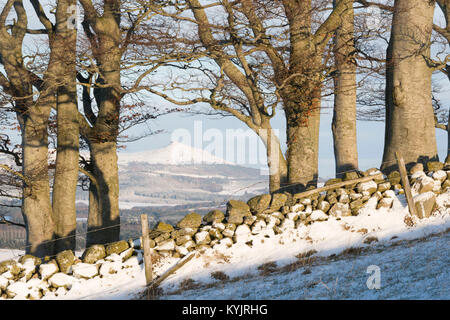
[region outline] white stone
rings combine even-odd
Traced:
[[[357,200],[363,197],[363,195],[359,193],[353,193],[355,192],[349,194],[350,198],[352,201]]]
[[[29,292],[27,284],[23,282],[15,282],[11,284],[6,288],[6,293],[8,297],[13,298],[24,299],[28,296]]]
[[[273,216],[270,216],[266,218],[267,228],[272,228],[277,225],[280,224],[280,220],[277,218]]]
[[[280,226],[280,228],[283,230],[294,229],[295,227],[295,222],[293,220],[289,219],[284,219]]]
[[[74,279],[73,277],[61,272],[58,272],[53,275],[48,279],[48,283],[52,286],[56,288],[62,287],[69,288],[72,286]]]
[[[211,225],[208,225],[201,227],[200,231],[208,231],[213,227]]]
[[[261,232],[262,230],[266,228],[266,224],[264,220],[260,219],[253,224],[253,225],[251,229],[252,234],[256,235],[257,234]]]
[[[125,268],[129,268],[138,267],[140,263],[138,257],[136,256],[132,256],[123,263],[123,267]]]
[[[33,287],[28,290],[29,296],[28,294],[28,299],[33,300],[37,300],[41,299],[42,295],[40,290],[38,288],[34,287]]]
[[[391,208],[393,203],[394,198],[381,198],[377,206],[377,210],[379,208]]]
[[[425,193],[429,191],[432,191],[435,186],[435,181],[431,178],[427,176],[423,176],[419,181],[418,179],[419,185],[417,189],[418,193]]]
[[[23,264],[24,270],[23,272],[25,276],[25,279],[28,280],[31,278],[35,271],[36,267],[33,259],[29,258],[31,259],[24,260],[26,261]]]
[[[430,192],[423,193],[413,197],[413,200],[416,208],[417,214],[419,218],[427,218],[432,214],[434,207],[436,203],[436,196],[433,191],[428,191]]]
[[[187,249],[194,247],[195,247],[196,244],[195,243],[193,240],[190,240],[188,241],[182,245],[181,246]]]
[[[225,230],[226,227],[224,226],[226,225],[220,222],[213,222],[212,227],[218,229],[221,233],[224,229]]]
[[[177,252],[182,256],[184,256],[188,254],[190,252],[187,250],[188,249],[182,246],[176,246],[175,248],[176,252]]]
[[[374,181],[370,181],[366,182],[360,183],[357,185],[357,189],[359,193],[363,193],[365,191],[369,192],[370,194],[374,193],[377,189],[378,186],[377,185]]]
[[[8,280],[12,280],[14,279],[14,275],[9,271],[5,272],[2,275],[2,277],[6,278]]]
[[[335,217],[350,216],[351,214],[351,212],[350,207],[348,203],[342,203],[338,202],[333,205],[328,212],[331,215]]]
[[[339,196],[338,202],[343,203],[348,203],[350,202],[349,195],[347,194],[341,194],[343,195]]]
[[[48,289],[48,283],[38,278],[32,278],[26,283],[29,289],[35,288],[40,290],[44,290]]]
[[[415,173],[411,175],[411,179],[418,179],[423,177],[426,176],[426,175],[424,171],[419,171],[415,172]]]
[[[394,190],[388,190],[384,192],[383,195],[386,198],[391,198],[395,199],[396,198],[396,194]]]
[[[293,221],[297,220],[300,214],[297,212],[291,212],[287,214],[286,217],[288,219]]]
[[[234,234],[234,231],[228,228],[224,229],[222,232],[223,236],[231,238]]]
[[[371,170],[373,171],[369,171],[369,176],[377,175],[383,173],[379,170]]]
[[[227,247],[231,247],[233,245],[233,241],[229,238],[224,238],[220,240],[219,244],[223,245]]]
[[[443,183],[447,178],[447,174],[446,172],[442,170],[437,170],[439,171],[434,172],[432,176],[433,179],[436,180],[440,181],[440,183]]]
[[[73,276],[77,278],[81,278],[88,279],[92,278],[98,275],[98,270],[96,265],[94,264],[83,263],[79,263],[72,266]]]
[[[209,233],[208,231],[201,231],[195,234],[195,240],[198,245],[201,244],[206,244],[210,242],[210,238]]]
[[[67,294],[67,289],[64,287],[59,287],[55,292],[56,296],[63,296]]]
[[[155,246],[155,250],[162,251],[171,251],[175,249],[175,241],[173,240],[167,240],[160,243],[156,248]]]
[[[8,279],[4,278],[6,277],[0,276],[0,291],[4,290],[3,291],[7,288],[9,281],[8,283]]]
[[[315,210],[311,213],[310,217],[312,221],[323,221],[328,220],[328,215],[323,212],[324,211],[319,210]]]
[[[432,191],[436,193],[438,193],[441,189],[441,182],[438,180],[434,180],[434,185]]]
[[[307,205],[304,211],[303,212],[307,215],[311,214],[313,210],[312,211],[312,207],[311,205]]]
[[[249,240],[251,233],[251,231],[248,225],[242,224],[244,225],[240,225],[236,228],[235,233],[233,238],[235,242],[239,243],[243,242],[247,242]]]
[[[121,262],[122,261],[122,257],[118,254],[114,253],[110,255],[105,258],[105,261],[117,262]]]
[[[304,198],[300,200],[300,204],[303,204],[304,206],[309,205],[312,203],[311,199],[309,198]]]
[[[116,274],[117,272],[121,270],[122,266],[123,265],[119,262],[115,262],[107,261],[101,265],[99,272],[99,274],[103,276],[107,276],[112,274]]]
[[[129,258],[130,258],[134,250],[133,248],[130,248],[126,250],[119,254],[120,258],[121,258],[121,262],[123,262],[127,260]]]
[[[302,207],[303,208],[305,207],[301,204],[295,204],[295,205],[291,207],[291,209],[293,212],[297,212],[301,211]]]

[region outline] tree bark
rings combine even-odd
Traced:
[[[448,146],[447,155],[445,161],[446,163],[450,163],[450,109],[449,111],[447,125],[447,132],[448,142]]]
[[[272,193],[278,191],[283,188],[283,186],[287,184],[287,163],[282,152],[280,142],[273,130],[270,123],[270,118],[263,118],[261,127],[255,130],[258,135],[261,139],[266,149],[267,163],[269,170],[269,191]]]
[[[287,131],[287,142],[288,146],[287,155],[288,177],[289,189],[292,193],[302,191],[309,186],[316,186],[318,177],[318,158],[319,138],[321,95],[321,90],[319,86],[315,88],[311,88],[311,92],[305,95],[307,100],[295,105],[296,97],[289,98],[289,96],[284,99],[286,107],[285,108]]]
[[[94,95],[99,111],[95,118],[95,123],[91,123],[92,127],[86,138],[90,147],[91,161],[90,170],[96,181],[91,180],[90,189],[87,245],[98,244],[104,244],[119,240],[120,232],[118,162],[117,164],[117,137],[119,133],[119,124],[121,93],[121,78],[120,71],[122,56],[121,46],[122,38],[120,27],[120,1],[104,2],[103,13],[101,17],[96,15],[92,12],[88,14],[85,21],[87,23],[85,30],[90,27],[95,33],[95,37],[91,36],[92,49],[98,68],[98,86],[94,86]],[[88,1],[81,1],[87,13],[92,3]]]
[[[293,192],[303,191],[308,186],[317,184],[318,172],[318,153],[322,79],[321,75],[324,67],[322,62],[323,48],[315,43],[315,36],[312,31],[312,14],[313,10],[311,1],[300,1],[284,0],[283,4],[289,24],[290,43],[289,71],[285,78],[280,94],[283,101],[286,119],[287,141],[288,184],[292,185],[289,189]]]
[[[26,253],[41,257],[53,254],[54,244],[53,240],[54,236],[54,222],[52,216],[52,208],[50,198],[50,190],[48,170],[48,120],[51,108],[51,106],[42,106],[29,108],[28,114],[24,117],[22,127],[22,138],[23,164],[22,168],[23,176],[28,180],[24,182],[23,198],[22,201],[22,213],[25,223],[27,231],[26,248]]]
[[[72,0],[58,2],[56,13],[56,33],[52,48],[53,62],[52,68],[54,85],[57,89],[57,152],[53,191],[53,215],[55,223],[57,241],[55,248],[56,252],[68,249],[74,250],[76,243],[76,209],[75,205],[76,197],[76,190],[78,179],[79,145],[79,130],[76,83],[76,40],[77,36],[76,28],[70,28],[70,6],[76,5],[76,1]]]
[[[334,51],[334,55],[336,70],[336,75],[334,78],[334,105],[332,126],[336,171],[336,177],[341,177],[343,172],[358,169],[357,133],[356,130],[356,65],[354,62],[354,15],[353,4],[350,3],[341,18],[341,24],[339,29],[335,32]],[[339,4],[342,0],[334,0],[334,7]]]
[[[391,35],[387,52],[386,89],[386,111],[385,144],[381,169],[389,171],[395,164],[395,151],[400,152],[403,156],[406,164],[418,162],[425,162],[438,159],[433,110],[431,96],[431,81],[432,71],[427,64],[427,60],[430,56],[430,45],[433,22],[434,9],[435,5],[434,1],[412,0],[396,0],[395,5]]]
[[[21,210],[27,231],[26,242],[26,252],[41,257],[53,254],[54,225],[50,200],[50,189],[48,171],[48,119],[54,102],[52,94],[47,93],[40,96],[38,101],[33,101],[33,87],[40,89],[41,80],[24,67],[22,48],[28,22],[27,15],[22,1],[8,1],[2,9],[3,18],[7,16],[13,6],[17,17],[8,32],[4,19],[0,22],[0,60],[8,78],[2,77],[2,88],[15,101],[14,107],[21,130],[23,160],[22,164],[23,190]]]
[[[91,169],[96,181],[91,183],[90,189],[89,208],[87,246],[95,244],[104,244],[119,240],[120,232],[120,225],[119,203],[118,199],[119,193],[119,184],[117,163],[116,142],[105,142],[103,143],[90,143],[91,161]]]

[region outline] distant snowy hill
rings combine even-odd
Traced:
[[[228,198],[242,196],[248,197],[268,191],[268,176],[264,174],[258,169],[245,167],[229,162],[206,151],[177,142],[173,142],[163,148],[130,153],[122,151],[118,153],[120,193],[120,208],[129,209],[133,207],[156,206],[171,206],[195,203],[221,202]],[[89,194],[79,188],[77,199],[79,204],[87,204]],[[0,154],[0,164],[6,164],[18,170],[14,165],[12,157]],[[55,152],[49,151],[49,158],[52,163],[55,159]],[[81,153],[84,158],[89,159],[89,153],[83,149]]]
[[[263,193],[268,191],[268,176],[261,173],[259,169],[240,166],[218,157],[204,150],[199,149],[177,142],[173,142],[163,148],[130,153],[118,152],[120,195],[120,208],[129,209],[133,207],[156,206],[170,206],[200,203],[222,202],[231,197],[250,196]],[[78,196],[79,202],[87,203],[88,196],[87,192],[80,192]]]
[[[163,148],[152,150],[143,151],[141,152],[127,153],[119,152],[119,165],[127,165],[133,162],[140,162],[150,164],[182,165],[191,164],[203,165],[214,164],[223,164],[234,165],[233,163],[225,161],[225,160],[215,156],[208,152],[201,149],[194,148],[178,142],[173,141],[167,146]]]

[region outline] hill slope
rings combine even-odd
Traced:
[[[162,283],[162,299],[444,299],[450,299],[449,271],[450,209],[450,193],[438,196],[439,210],[429,218],[417,220],[415,226],[409,227],[403,222],[408,210],[403,196],[398,196],[391,209],[382,208],[376,211],[369,201],[358,216],[343,217],[288,230],[278,235],[263,232],[251,238],[251,246],[245,243],[237,243],[229,248],[210,249],[198,255],[175,274]],[[103,277],[96,277],[88,280],[76,279],[69,292],[60,292],[58,297],[53,293],[46,294],[43,299],[141,299],[145,283],[145,275],[141,264]],[[380,271],[380,290],[369,290],[366,283],[371,275],[368,266],[377,266]],[[159,260],[154,266],[154,273],[158,276],[180,260],[167,257]],[[14,257],[17,252],[4,251],[0,260]],[[225,280],[216,280],[211,275],[215,273]],[[143,259],[140,253],[137,259]]]

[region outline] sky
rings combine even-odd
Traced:
[[[160,117],[148,124],[149,128],[154,131],[159,130],[165,130],[162,133],[146,137],[134,142],[127,143],[126,148],[119,152],[134,152],[165,147],[173,140],[178,137],[177,132],[188,131],[190,135],[192,147],[199,147],[200,143],[204,150],[210,143],[206,139],[206,133],[214,129],[220,131],[224,140],[222,157],[227,158],[226,151],[232,149],[232,142],[226,139],[226,131],[240,129],[244,132],[250,131],[243,123],[233,117],[217,118],[181,113],[177,113]],[[379,168],[382,160],[384,144],[384,135],[385,127],[384,122],[366,121],[357,121],[357,130],[358,152],[360,169],[364,170],[374,167]],[[335,164],[331,126],[332,118],[332,109],[325,105],[321,113],[319,149],[319,176],[323,178],[335,177]],[[265,167],[265,158],[258,158],[256,162],[249,156],[250,152],[257,158],[256,152],[261,152],[261,144],[256,149],[250,142],[255,140],[246,139],[246,162],[242,165],[252,167]],[[285,137],[285,123],[283,111],[279,110],[272,122],[273,129],[278,129],[283,152],[286,150]],[[447,154],[447,133],[440,129],[436,129],[436,133],[439,157],[442,162]],[[441,95],[444,106],[450,105],[450,82],[448,86],[449,90]],[[237,154],[237,142],[234,146],[234,160],[238,161]],[[199,139],[197,132],[201,129],[202,134]],[[189,144],[188,140],[182,143]],[[203,140],[202,144],[197,140]],[[219,153],[214,155],[221,156]],[[227,143],[229,147],[225,148]]]
[[[150,129],[154,131],[163,129],[163,133],[152,135],[134,142],[127,143],[125,148],[119,152],[134,152],[166,147],[180,132],[191,133],[191,146],[199,148],[206,148],[210,145],[207,139],[209,134],[221,135],[223,142],[222,154],[214,154],[225,158],[235,156],[238,150],[233,148],[231,139],[227,139],[227,130],[240,130],[245,133],[249,133],[254,139],[248,140],[244,148],[246,155],[243,165],[253,167],[265,167],[265,152],[261,144],[255,147],[256,136],[241,122],[233,117],[219,118],[214,118],[198,115],[190,115],[182,113],[173,113],[153,120],[144,126],[139,127],[131,131],[130,135],[141,135],[143,131]],[[358,152],[360,169],[364,170],[373,167],[380,167],[384,142],[384,122],[357,121]],[[331,128],[332,110],[328,102],[323,104],[320,131],[319,160],[319,176],[323,178],[333,177],[335,172],[333,144]],[[278,110],[276,115],[272,122],[272,127],[278,130],[284,153],[286,149],[285,138],[285,122],[282,110]],[[447,153],[447,133],[437,128],[436,133],[439,156],[442,162],[445,158]],[[450,107],[450,83],[443,76],[439,76],[444,91],[439,96],[444,107]],[[30,15],[29,26],[36,27],[39,23],[34,15]],[[157,105],[166,102],[157,99],[148,101],[149,104]],[[436,22],[443,19],[436,9]],[[1,6],[5,1],[0,1]],[[234,149],[235,153],[229,152]],[[30,6],[27,10],[32,10]]]

